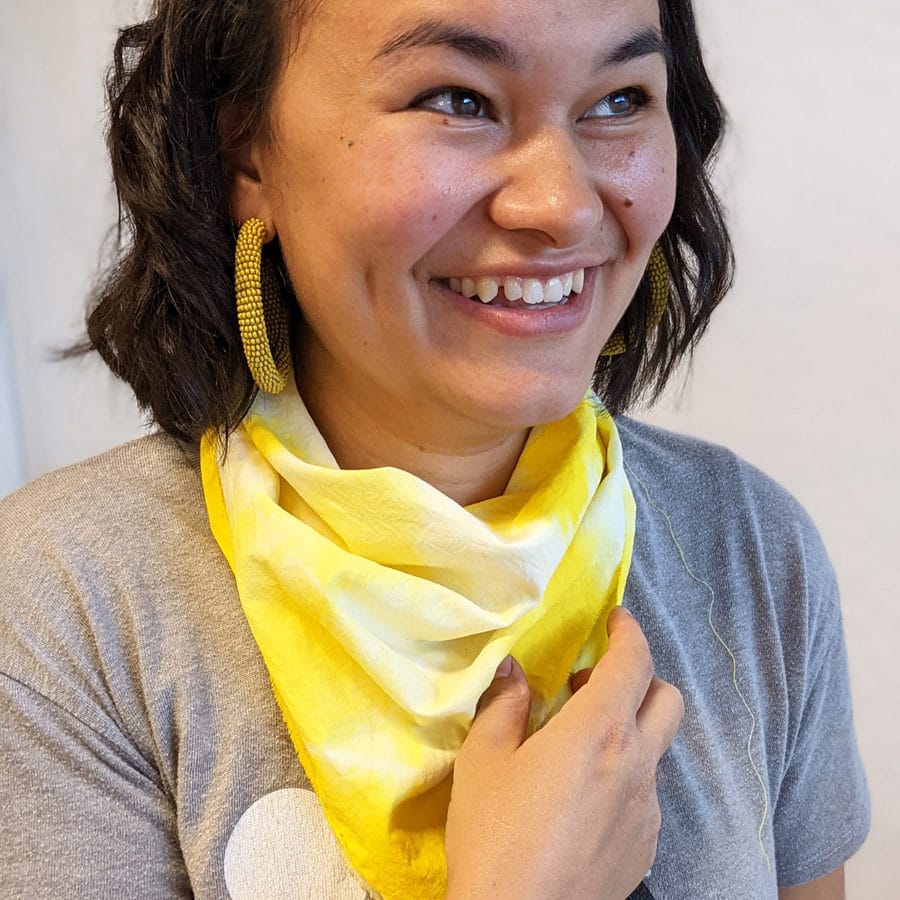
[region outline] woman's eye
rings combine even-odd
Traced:
[[[584,118],[618,118],[627,117],[634,114],[649,103],[650,99],[647,93],[640,88],[631,87],[610,94],[599,101],[585,113]]]
[[[444,88],[420,97],[413,105],[447,115],[476,118],[486,116],[488,112],[488,105],[486,100],[477,92],[461,88]]]

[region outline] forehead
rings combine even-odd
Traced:
[[[338,64],[349,56],[377,53],[394,39],[421,25],[449,23],[485,34],[493,34],[520,48],[521,55],[526,56],[529,46],[552,50],[564,56],[576,41],[602,46],[605,39],[611,41],[629,29],[636,30],[650,26],[659,29],[659,0],[477,0],[318,0],[300,35],[300,44],[319,50],[324,49],[333,54],[333,63]]]

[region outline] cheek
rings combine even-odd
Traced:
[[[645,138],[628,143],[597,163],[604,167],[604,177],[608,188],[606,200],[613,208],[633,240],[642,243],[655,240],[668,224],[675,204],[677,160],[674,137],[670,128],[663,129],[650,140]]]
[[[395,147],[380,146],[369,155],[363,146],[345,152],[351,158],[337,170],[332,169],[322,184],[340,185],[338,196],[332,191],[326,202],[330,211],[331,231],[336,240],[352,242],[355,249],[380,262],[392,259],[405,268],[419,260],[453,228],[471,207],[477,198],[479,188],[470,176],[472,160],[439,148],[405,144]]]

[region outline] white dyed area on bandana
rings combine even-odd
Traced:
[[[210,528],[234,575],[241,604],[266,666],[292,742],[346,858],[362,883],[395,900],[441,900],[446,894],[444,835],[453,760],[465,737],[479,699],[503,658],[513,652],[530,681],[535,729],[567,698],[570,672],[594,665],[606,649],[606,615],[621,599],[631,558],[635,508],[613,419],[589,396],[566,417],[532,430],[503,495],[463,507],[418,477],[394,467],[341,471],[298,394],[289,388],[276,398],[260,397],[230,439],[224,460],[218,436],[206,434],[201,449],[201,467]]]
[[[366,893],[352,875],[315,794],[306,789],[283,789],[266,795],[257,801],[242,815],[229,838],[224,855],[224,873],[227,890],[233,900],[366,900]]]

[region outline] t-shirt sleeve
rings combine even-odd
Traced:
[[[827,874],[843,864],[862,844],[868,831],[870,814],[867,786],[856,742],[852,716],[847,660],[836,586],[826,607],[832,614],[820,637],[812,640],[803,683],[802,705],[798,713],[798,726],[789,746],[783,778],[775,806],[773,824],[777,856],[778,884],[783,887],[806,883]]]
[[[109,726],[73,713],[38,691],[5,674],[0,674],[0,757],[3,761],[0,796],[3,812],[0,830],[0,896],[11,898],[179,898],[192,896],[180,851],[169,835],[175,834],[173,809],[143,761],[135,760],[135,750]]]
[[[175,802],[154,761],[151,733],[137,740],[128,721],[139,718],[141,698],[135,690],[125,691],[128,647],[116,639],[106,647],[100,637],[112,590],[106,585],[92,591],[84,574],[91,567],[85,525],[68,541],[39,524],[48,518],[25,491],[0,503],[0,837],[0,898],[54,898],[185,898],[193,896],[178,842]],[[65,510],[65,497],[53,497],[55,508]],[[65,534],[72,531],[67,521],[58,530]]]

